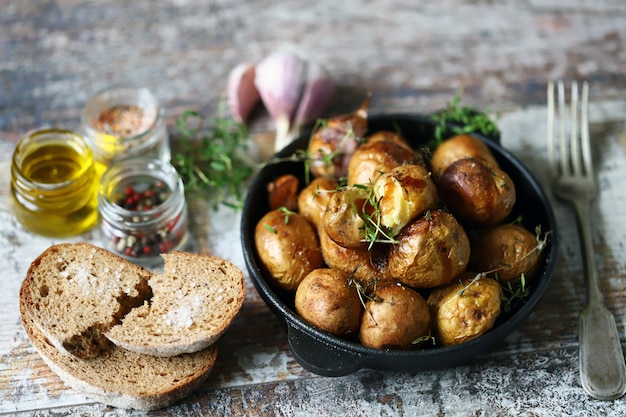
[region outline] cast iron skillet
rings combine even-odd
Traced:
[[[241,238],[246,265],[256,289],[274,313],[286,323],[289,345],[295,359],[306,369],[316,374],[327,376],[338,376],[350,374],[362,368],[382,370],[411,372],[447,368],[466,362],[493,347],[503,340],[527,318],[536,306],[550,283],[557,252],[556,220],[548,199],[531,173],[513,156],[498,144],[498,138],[488,138],[475,135],[488,145],[504,171],[508,173],[516,185],[517,201],[510,220],[522,215],[522,223],[533,232],[536,225],[541,225],[542,231],[551,231],[547,246],[544,250],[545,260],[542,272],[532,283],[530,296],[525,303],[500,318],[493,329],[475,339],[456,346],[427,348],[419,350],[383,350],[365,347],[357,342],[342,339],[309,325],[298,316],[293,306],[293,295],[270,286],[266,279],[254,245],[254,232],[256,224],[268,209],[266,185],[287,172],[298,176],[304,185],[304,163],[295,161],[284,161],[267,165],[255,177],[248,192],[242,213]],[[368,117],[368,133],[383,130],[398,131],[417,148],[421,146],[432,137],[434,124],[428,116],[397,114]],[[299,149],[306,149],[310,135],[304,135],[277,154],[278,157],[288,157]]]

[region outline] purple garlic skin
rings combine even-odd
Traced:
[[[306,62],[294,55],[284,52],[274,52],[257,64],[256,71],[255,84],[263,102],[273,120],[277,121],[281,119],[285,119],[290,123],[297,109],[306,81]]]
[[[240,122],[245,122],[248,118],[251,112],[260,99],[260,95],[254,83],[256,70],[254,63],[242,63],[233,68],[229,75],[227,87],[227,100],[230,111],[234,119]]]
[[[307,79],[304,90],[302,94],[298,108],[292,121],[291,129],[297,135],[301,128],[307,124],[315,121],[323,115],[333,100],[335,89],[334,83],[330,76],[324,67],[317,62],[309,61],[307,68]]]

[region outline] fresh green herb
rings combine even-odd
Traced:
[[[375,319],[371,313],[367,308],[366,303],[368,301],[375,301],[380,302],[383,300],[378,296],[376,294],[376,288],[378,280],[369,281],[364,283],[356,279],[355,276],[356,272],[360,266],[360,264],[358,264],[353,271],[348,280],[348,287],[356,289],[360,302],[363,307],[369,314],[373,322],[377,324]],[[370,291],[370,286],[372,288]]]
[[[367,198],[365,198],[363,204],[359,207],[353,203],[352,208],[355,212],[363,221],[363,225],[360,229],[365,241],[369,243],[368,248],[369,251],[376,242],[397,243],[397,241],[384,226],[381,225],[380,204],[380,199],[377,199],[373,191],[372,185],[354,184],[355,187],[367,190]]]
[[[445,109],[433,115],[432,120],[436,122],[434,133],[434,142],[431,147],[432,150],[444,140],[454,135],[474,133],[478,133],[488,137],[498,136],[500,132],[499,129],[488,113],[478,111],[471,107],[460,105],[461,93],[459,90]]]
[[[525,275],[522,273],[520,277],[520,281],[514,284],[508,282],[505,284],[501,285],[503,292],[503,310],[508,313],[519,303],[523,303],[527,299],[530,294],[530,288],[526,284]]]
[[[187,193],[200,194],[207,197],[215,209],[222,204],[238,210],[243,206],[244,187],[245,181],[251,176],[254,170],[254,163],[246,157],[248,134],[246,125],[231,119],[219,117],[212,120],[210,132],[205,131],[205,118],[196,111],[186,111],[175,121],[180,133],[180,150],[173,153],[172,162],[182,179]]]
[[[434,346],[436,343],[436,341],[434,335],[433,337],[430,333],[427,335],[421,336],[412,341],[411,343],[415,345],[428,341],[430,341]]]

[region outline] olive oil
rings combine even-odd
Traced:
[[[98,218],[97,205],[97,177],[95,173],[93,157],[90,148],[81,136],[69,131],[53,129],[35,131],[21,140],[14,151],[11,170],[12,175],[11,190],[13,201],[13,211],[24,227],[36,233],[48,236],[69,236],[81,233],[95,226]]]

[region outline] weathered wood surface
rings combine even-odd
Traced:
[[[170,127],[182,110],[193,109],[215,115],[228,71],[239,62],[258,59],[277,48],[300,50],[325,63],[337,81],[340,92],[331,112],[351,111],[369,90],[372,94],[371,113],[428,112],[443,107],[460,87],[464,90],[463,103],[499,113],[503,145],[524,161],[545,187],[545,83],[552,78],[591,80],[591,119],[601,194],[593,208],[594,243],[607,305],[616,317],[623,346],[626,342],[626,181],[626,4],[620,0],[591,1],[535,0],[414,2],[410,1],[320,1],[316,2],[201,0],[87,2],[79,0],[31,2],[0,0],[0,271],[0,415],[96,415],[127,416],[143,414],[99,405],[68,389],[43,363],[27,340],[19,321],[16,293],[30,261],[55,241],[30,234],[17,225],[8,205],[10,155],[18,139],[28,130],[45,126],[76,128],[85,99],[98,89],[123,80],[150,87],[165,108]],[[626,415],[626,399],[607,402],[591,400],[581,389],[578,376],[577,316],[583,302],[581,263],[573,213],[557,201],[554,206],[561,234],[560,257],[551,287],[530,319],[501,345],[471,363],[443,371],[403,374],[364,370],[343,378],[324,378],[307,373],[290,355],[283,326],[262,302],[250,284],[243,311],[220,341],[221,353],[215,370],[207,383],[186,401],[154,415],[238,415],[259,416],[376,415],[497,416]],[[226,209],[214,214],[200,205],[194,207],[200,228],[201,251],[221,255],[244,267],[239,242],[239,215]],[[258,109],[250,127],[260,137],[272,130],[264,109]],[[72,239],[98,242],[95,232]]]

